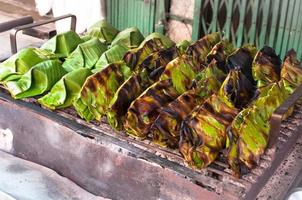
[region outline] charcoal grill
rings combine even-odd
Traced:
[[[23,101],[13,100],[3,88],[0,89],[0,129],[8,130],[13,134],[12,148],[6,150],[17,156],[51,168],[60,174],[70,179],[93,194],[114,199],[169,199],[206,199],[210,200],[223,199],[254,199],[258,196],[259,199],[271,197],[273,199],[284,198],[287,191],[302,179],[302,167],[298,165],[291,172],[290,184],[285,184],[281,196],[274,193],[262,197],[258,195],[265,193],[265,189],[271,186],[269,180],[283,175],[274,174],[281,165],[285,162],[297,141],[302,141],[302,137],[298,130],[302,127],[302,84],[274,113],[271,119],[271,136],[269,147],[261,158],[258,166],[240,179],[234,177],[222,155],[210,166],[202,170],[194,170],[186,166],[179,152],[160,147],[148,140],[139,141],[127,136],[122,132],[115,132],[105,121],[88,123],[78,117],[73,109],[51,111],[41,107],[33,97]],[[290,117],[282,121],[284,115],[294,105],[294,112]]]

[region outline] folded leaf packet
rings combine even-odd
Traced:
[[[40,95],[47,91],[51,89],[51,88],[62,76],[66,74],[66,71],[62,68],[60,60],[48,60],[39,63],[31,68],[30,70],[21,76],[19,80],[13,81],[9,81],[5,83],[5,86],[11,94],[15,99],[20,99]]]
[[[68,73],[61,78],[52,88],[49,93],[42,97],[43,98],[38,99],[38,102],[46,107],[53,109],[63,108],[71,106],[73,102],[78,96],[82,86],[85,82],[86,78],[92,74],[91,71],[87,68],[82,68],[78,69]]]
[[[138,28],[134,27],[130,27],[132,28],[128,28],[118,33],[116,37],[114,39],[111,44],[111,46],[113,46],[117,45],[117,44],[126,46],[129,48],[137,48],[141,43],[144,39],[144,37],[141,32],[140,32]]]
[[[54,59],[56,56],[52,53],[48,51],[36,48],[27,48],[22,50],[8,59],[2,63],[0,65],[0,82],[6,82],[11,80],[15,80],[25,73],[35,65],[43,61],[50,59]]]
[[[145,44],[147,42],[150,40],[159,39],[162,43],[165,48],[169,48],[175,45],[175,44],[171,39],[164,35],[160,33],[156,32],[155,32],[153,33],[152,33],[145,38],[140,45],[139,48],[142,48]]]
[[[110,44],[119,32],[117,29],[112,26],[107,22],[104,20],[100,20],[90,27],[87,32],[87,35],[98,38],[99,39],[103,42],[107,43],[105,44]]]
[[[65,60],[62,66],[68,72],[81,68],[86,68],[91,69],[94,67],[96,63],[99,59],[102,54],[107,50],[107,46],[99,41],[96,37],[91,39],[78,45],[78,46]]]
[[[78,34],[72,31],[67,31],[69,32],[62,33],[55,36],[49,40],[41,46],[41,49],[44,49],[54,53],[59,57],[62,58],[64,58],[70,55],[80,43],[84,42],[83,41]]]

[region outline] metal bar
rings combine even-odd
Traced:
[[[192,38],[193,40],[197,40],[199,37],[200,32],[201,18],[201,10],[203,2],[203,0],[195,0],[194,7],[193,23]]]
[[[33,19],[31,16],[27,16],[25,17],[24,17],[12,20],[7,22],[1,23],[0,24],[0,32],[4,32],[16,27],[21,26],[27,24],[33,23],[34,20]]]
[[[269,42],[269,45],[272,47],[276,47],[275,43],[276,37],[277,24],[279,16],[280,0],[274,0],[273,3],[274,6],[272,15],[271,20],[271,24],[272,22],[270,30]]]
[[[279,12],[280,17],[278,29],[278,32],[276,44],[276,52],[281,53],[283,37],[284,37],[285,25],[285,24],[287,13],[288,3],[289,5],[288,1],[283,1],[282,4],[280,14]]]
[[[245,18],[247,6],[247,0],[242,0],[241,4],[239,5],[240,7],[240,16],[238,30],[237,28],[236,34],[238,38],[237,39],[237,44],[236,42],[237,47],[240,47],[242,44],[243,43],[244,31]]]
[[[24,30],[29,29],[35,27],[41,26],[47,24],[57,21],[67,18],[71,18],[71,25],[70,29],[73,31],[75,31],[76,27],[76,17],[75,15],[67,14],[69,15],[65,15],[47,20],[30,24],[25,25],[17,27],[12,30],[11,29],[10,37],[11,49],[11,53],[13,54],[17,53],[17,44],[16,37],[18,32]]]
[[[259,7],[259,0],[254,0],[256,1],[252,1],[252,22],[251,27],[249,31],[249,43],[255,44],[257,43],[256,39],[257,33],[256,24],[257,26],[258,13],[260,8]]]
[[[262,1],[262,12],[263,16],[260,35],[259,42],[259,48],[261,48],[263,47],[265,43],[267,38],[266,38],[267,36],[268,22],[270,7],[270,0],[266,0],[268,1]]]

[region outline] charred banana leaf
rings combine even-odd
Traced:
[[[125,125],[124,126],[128,134],[140,138],[145,138],[149,131],[152,124],[159,114],[160,108],[164,106],[178,97],[179,95],[173,86],[171,80],[167,79],[167,80],[158,81],[151,86],[142,93],[136,100],[132,102],[128,110],[126,117]]]
[[[83,41],[78,34],[72,31],[67,31],[69,32],[62,33],[55,36],[42,45],[41,48],[49,51],[56,54],[58,57],[63,58],[64,58],[70,55],[76,48],[79,44],[83,42]]]
[[[188,47],[186,54],[192,56],[193,62],[196,65],[200,65],[201,63],[206,64],[206,58],[207,56],[214,46],[216,44],[221,40],[221,34],[217,32],[215,33],[209,34],[200,39]]]
[[[103,53],[107,50],[107,46],[102,43],[96,38],[92,38],[92,39],[78,45],[78,46],[66,59],[62,66],[68,72],[70,72],[81,68],[85,68],[92,69]]]
[[[54,85],[49,93],[38,100],[38,102],[47,107],[51,109],[63,108],[71,106],[76,97],[78,96],[82,86],[84,83],[87,77],[91,75],[91,71],[89,69],[85,68],[80,68],[65,75]]]
[[[123,59],[127,65],[128,66],[135,71],[140,69],[139,68],[140,64],[151,54],[162,49],[164,49],[164,46],[161,40],[157,38],[149,40],[146,42],[145,42],[143,46],[137,47],[139,48],[129,50],[125,55]]]
[[[123,45],[115,45],[106,51],[101,55],[99,59],[95,65],[95,71],[99,71],[105,68],[109,64],[121,61],[126,53],[129,49],[129,48]]]
[[[163,48],[169,48],[175,45],[175,44],[171,39],[164,35],[160,33],[156,32],[152,33],[146,37],[142,43],[140,44],[139,48],[143,48],[147,42],[151,40],[155,40],[156,39],[161,41],[163,46],[165,47]]]
[[[111,46],[114,46],[118,44],[121,45],[123,45],[129,48],[137,48],[141,43],[144,39],[144,37],[141,32],[140,32],[138,28],[134,27],[132,27],[124,30],[117,34],[117,35],[114,39],[111,44]]]
[[[204,100],[214,93],[218,92],[221,85],[226,76],[222,71],[217,68],[217,63],[214,59],[203,71],[198,74],[195,80],[194,88],[184,93],[175,100],[166,106],[161,109],[160,114],[152,126],[151,131],[153,137],[153,141],[163,146],[167,146],[173,148],[178,147],[180,126],[182,122],[196,106],[201,104]]]
[[[89,117],[92,112],[96,120],[100,120],[102,116],[106,114],[108,106],[115,93],[119,87],[131,74],[130,69],[123,63],[115,63],[109,65],[102,70],[88,77],[82,87],[80,94],[80,100],[76,99],[74,106],[77,111],[82,118],[89,119],[89,118],[83,115],[81,111],[85,110],[83,104],[87,106],[90,112]]]
[[[2,63],[0,65],[0,83],[15,80],[19,78],[29,70],[35,65],[43,61],[49,60],[50,59],[54,59],[56,56],[52,53],[48,51],[36,48],[27,48],[22,50],[8,59]]]
[[[254,59],[253,64],[252,70],[254,79],[257,81],[257,87],[260,88],[267,85],[271,83],[277,82],[280,80],[281,62],[280,57],[276,55],[275,50],[270,47],[266,46],[259,51],[257,53]]]
[[[184,54],[187,50],[188,48],[191,44],[192,43],[187,40],[184,40],[176,44],[176,46],[179,50],[181,54]]]
[[[51,89],[51,88],[56,82],[60,80],[62,76],[66,74],[66,71],[62,68],[60,60],[48,60],[39,63],[31,68],[30,70],[21,76],[19,80],[13,81],[9,81],[5,83],[5,87],[8,89],[12,96],[16,99],[20,99],[40,95],[47,91]]]
[[[112,127],[120,131],[123,127],[122,125],[125,120],[125,116],[130,105],[132,101],[133,101],[148,87],[156,81],[157,81],[162,72],[165,68],[166,64],[178,55],[178,49],[174,47],[169,48],[161,50],[154,53],[149,56],[141,63],[139,72],[134,74],[126,81],[120,87],[117,91],[109,106],[109,110],[107,113],[107,118]]]
[[[117,29],[112,26],[107,22],[104,20],[102,20],[97,22],[88,29],[87,34],[87,35],[98,38],[99,39],[103,42],[107,43],[105,44],[110,44],[119,32]]]

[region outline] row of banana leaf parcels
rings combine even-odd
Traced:
[[[176,44],[162,34],[154,33],[144,38],[140,31],[134,27],[119,31],[104,21],[100,21],[90,28],[84,36],[80,36],[73,32],[62,33],[52,38],[39,48],[25,48],[1,64],[0,69],[0,83],[17,99],[38,96],[38,103],[51,109],[58,109],[73,106],[80,117],[88,121],[97,120],[106,117],[109,124],[116,130],[124,130],[127,134],[140,139],[151,138],[153,142],[174,149],[178,148],[187,163],[194,168],[204,168],[215,160],[219,152],[223,153],[235,175],[240,176],[246,169],[250,169],[258,163],[268,144],[270,127],[269,120],[275,109],[284,102],[302,82],[302,71],[294,49],[288,52],[283,63],[272,48],[264,47],[258,51],[253,45],[245,45],[240,48],[236,48],[218,33],[209,34],[195,42],[184,41]]]

